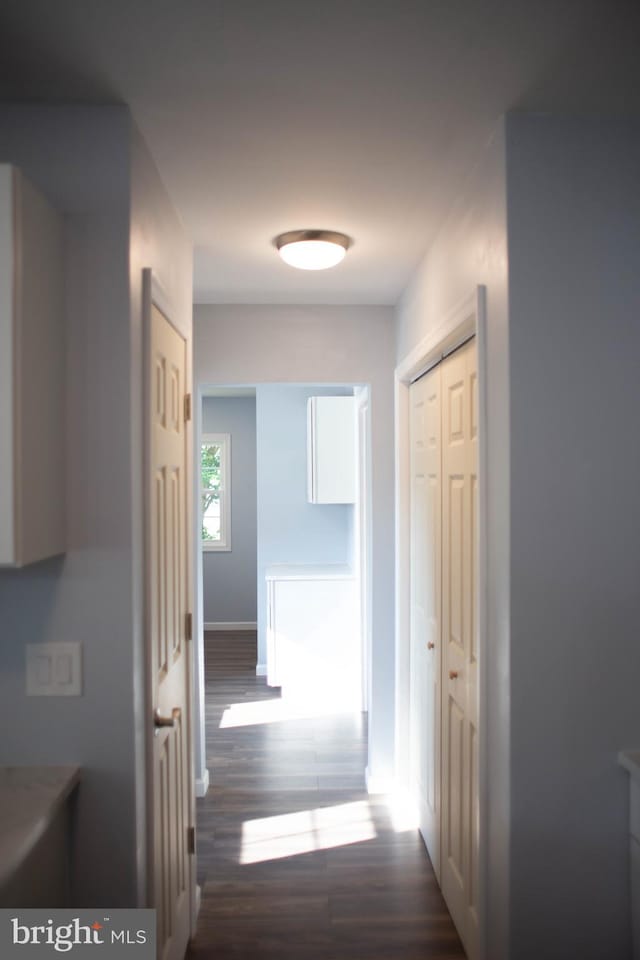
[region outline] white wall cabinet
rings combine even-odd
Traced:
[[[65,438],[64,421],[65,393],[64,276],[62,219],[17,168],[0,164],[0,566],[18,567],[65,552]]]
[[[308,502],[319,504],[350,504],[356,502],[357,461],[355,397],[349,396],[341,397],[320,396],[309,398],[307,406],[308,437]]]

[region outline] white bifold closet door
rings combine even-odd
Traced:
[[[440,704],[441,560],[441,434],[440,367],[437,367],[410,387],[411,558],[410,715],[410,754],[411,792],[419,811],[420,829],[437,875],[439,871],[440,831]]]
[[[475,341],[470,341],[411,387],[411,467],[412,489],[411,518],[411,765],[413,789],[421,810],[421,829],[451,915],[471,960],[478,954],[478,660],[477,639],[478,397]]]

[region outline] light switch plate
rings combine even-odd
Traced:
[[[80,696],[82,692],[81,644],[73,642],[54,642],[39,644],[28,644],[26,648],[26,696]]]

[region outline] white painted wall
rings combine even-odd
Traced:
[[[371,385],[372,425],[372,493],[374,522],[372,548],[373,636],[372,699],[374,706],[370,727],[370,776],[387,780],[393,773],[394,695],[393,593],[394,589],[393,520],[393,321],[390,307],[200,305],[194,309],[194,380],[200,387],[209,384],[312,383],[367,383]]]
[[[514,115],[507,125],[511,403],[511,800],[512,822],[511,889],[511,956],[521,959],[579,957],[585,960],[630,956],[627,777],[615,762],[618,749],[640,744],[640,644],[638,634],[640,619],[640,511],[637,498],[640,463],[637,418],[640,396],[640,122]]]
[[[170,289],[180,286],[182,317],[190,299],[190,255],[153,168],[124,107],[1,106],[0,111],[0,159],[20,166],[66,219],[67,340],[67,438],[68,550],[66,556],[18,571],[0,573],[0,763],[77,763],[84,768],[77,806],[76,871],[73,880],[75,905],[135,906],[143,884],[144,838],[141,821],[143,789],[140,743],[131,733],[139,729],[142,675],[140,455],[141,401],[139,265],[159,265]],[[77,640],[83,644],[84,690],[81,698],[25,698],[25,643]]]
[[[501,124],[466,183],[460,185],[459,197],[423,263],[419,267],[397,308],[396,355],[398,363],[442,324],[444,318],[483,283],[487,289],[487,402],[490,427],[488,439],[487,541],[488,549],[488,689],[486,712],[490,743],[488,770],[490,816],[487,829],[489,916],[487,957],[496,960],[508,957],[509,851],[509,545],[508,320],[504,129]],[[406,770],[406,758],[409,691],[408,684],[398,692],[398,770]],[[399,619],[399,676],[408,662],[408,624]],[[408,512],[398,518],[404,537],[408,537]],[[406,570],[403,582],[405,608],[408,603],[409,580]]]

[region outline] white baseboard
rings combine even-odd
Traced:
[[[208,791],[210,782],[209,773],[208,769],[205,768],[202,778],[196,778],[195,783],[195,794],[197,798],[201,798],[205,797]]]
[[[263,663],[263,664],[256,664],[256,676],[261,677],[267,677],[267,664]]]
[[[365,770],[365,783],[368,794],[389,794],[394,792],[395,785],[393,777],[377,776],[371,773],[368,765]]]
[[[203,627],[204,631],[223,631],[227,632],[246,631],[257,631],[257,622],[242,621],[240,622],[204,622]]]

